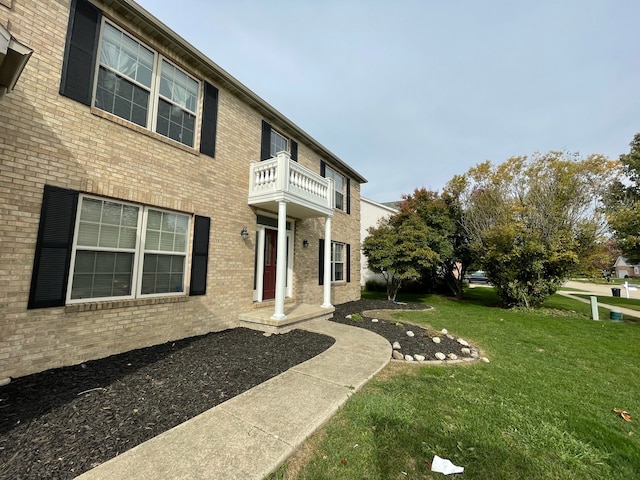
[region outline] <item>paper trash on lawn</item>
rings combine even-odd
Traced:
[[[464,467],[457,466],[453,464],[450,460],[441,458],[435,454],[432,463],[431,471],[442,473],[446,475],[452,474],[463,473]]]

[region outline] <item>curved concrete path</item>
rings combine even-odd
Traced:
[[[583,294],[592,295],[600,297],[612,297],[612,292],[611,288],[621,288],[621,297],[626,298],[625,289],[619,285],[613,284],[602,285],[604,284],[587,283],[572,281],[568,281],[562,286],[573,291],[558,291],[557,293],[585,303],[590,303],[590,300],[574,295],[577,294]],[[640,319],[640,311],[630,309],[608,304],[599,300],[598,306],[610,310],[622,312],[623,317],[632,317],[636,319]],[[640,290],[630,292],[630,298],[640,298]],[[609,320],[606,318],[601,318],[601,320]]]
[[[359,389],[389,362],[391,355],[391,346],[386,339],[370,331],[325,320],[316,320],[299,327],[312,332],[328,335],[336,339],[335,344],[323,353],[252,389],[223,403],[164,433],[110,460],[78,477],[82,480],[129,479],[169,480],[180,479],[262,479],[278,467],[308,437],[324,424],[353,393]]]

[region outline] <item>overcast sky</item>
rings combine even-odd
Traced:
[[[498,164],[512,156],[560,150],[584,154],[601,153],[613,159],[629,151],[629,143],[640,130],[640,1],[632,0],[138,0],[143,7],[368,179],[361,194],[379,202],[393,201],[419,187],[440,191],[449,179],[486,159]]]

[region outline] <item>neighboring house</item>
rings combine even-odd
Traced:
[[[16,68],[0,102],[0,228],[2,237],[0,343],[0,380],[178,339],[243,325],[268,331],[289,329],[299,320],[331,317],[334,305],[360,298],[360,243],[360,185],[366,179],[132,0],[0,0],[0,22],[24,67],[16,82]]]
[[[360,241],[363,242],[368,235],[368,228],[377,226],[380,220],[389,217],[398,211],[397,203],[382,204],[366,198],[361,197],[360,202],[360,212],[361,216],[360,231]],[[377,274],[371,271],[367,265],[367,259],[361,251],[360,266],[361,264],[360,279],[360,283],[363,288],[368,280],[384,285],[385,281],[381,274]]]
[[[614,265],[615,278],[624,278],[629,277],[640,276],[640,265],[635,265],[630,263],[626,258],[622,256],[618,256]]]

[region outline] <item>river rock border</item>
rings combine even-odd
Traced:
[[[422,355],[405,355],[400,352],[401,348],[400,342],[395,342],[392,346],[392,361],[420,365],[447,364],[465,363],[479,361],[486,363],[491,363],[487,357],[481,356],[481,352],[476,348],[460,337],[457,338],[448,332],[447,329],[442,329],[439,333],[443,336],[455,341],[462,346],[461,353],[465,356],[461,357],[453,353],[446,355],[440,351],[435,354],[436,359],[428,359]],[[379,318],[387,321],[396,321],[391,314],[401,311],[413,311],[415,310],[387,309],[385,310],[371,310],[362,312],[363,316],[371,318],[373,322],[377,322]],[[427,330],[422,326],[403,321],[407,325],[412,325],[423,330]],[[435,336],[431,339],[436,344],[440,343],[440,337]],[[415,336],[411,330],[406,332],[408,336]],[[428,308],[433,310],[433,307]]]

